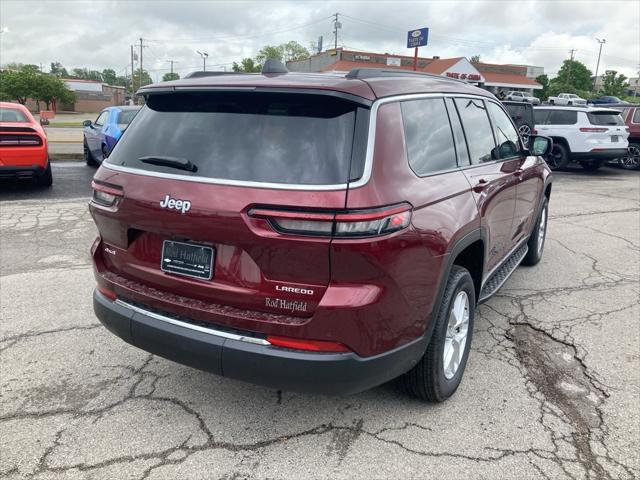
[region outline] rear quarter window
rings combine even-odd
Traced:
[[[635,108],[632,119],[633,124],[634,123],[640,123],[640,108]]]
[[[416,175],[421,176],[457,168],[456,153],[453,136],[443,98],[433,98],[401,102],[401,106],[407,153],[410,166]]]

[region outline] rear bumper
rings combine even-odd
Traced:
[[[29,178],[40,177],[45,173],[46,169],[45,167],[38,165],[30,165],[26,166],[0,166],[0,179],[7,178]]]
[[[426,335],[393,350],[370,357],[361,357],[353,353],[317,353],[286,349],[272,346],[264,339],[248,333],[220,330],[185,320],[156,313],[120,300],[111,301],[95,290],[93,300],[95,314],[108,330],[134,346],[176,362],[227,377],[284,390],[340,395],[360,392],[384,383],[406,372],[418,362],[426,349],[428,339]]]
[[[575,153],[571,153],[571,158],[575,160],[604,160],[613,159],[625,156],[627,153],[627,148],[617,148],[615,149],[608,149],[596,151]]]

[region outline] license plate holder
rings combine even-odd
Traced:
[[[211,247],[202,245],[168,240],[164,240],[163,244],[161,260],[161,270],[165,272],[205,280],[210,280],[213,275],[213,268],[215,257],[215,249]]]
[[[612,135],[611,138],[611,142],[618,142],[618,140],[619,136],[617,135]]]

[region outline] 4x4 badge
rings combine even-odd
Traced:
[[[164,199],[160,203],[160,207],[164,208],[173,209],[179,210],[183,214],[189,211],[191,207],[191,202],[187,200],[173,199],[167,194]]]

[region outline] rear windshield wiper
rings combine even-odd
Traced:
[[[139,161],[150,164],[169,167],[188,171],[193,172],[197,172],[197,166],[188,160],[184,158],[163,156],[144,156],[138,158]]]

